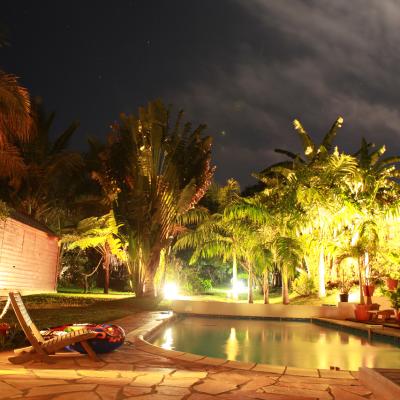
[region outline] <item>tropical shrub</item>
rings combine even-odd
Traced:
[[[316,289],[314,281],[311,276],[310,278],[307,273],[302,271],[299,275],[299,276],[294,279],[292,283],[292,290],[296,293],[301,296],[308,296],[314,293],[316,293]]]

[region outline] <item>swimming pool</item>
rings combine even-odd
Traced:
[[[333,366],[348,370],[358,370],[360,366],[387,368],[400,368],[400,348],[387,343],[374,341],[369,342],[367,338],[307,322],[289,321],[261,320],[191,317],[185,317],[166,327],[153,339],[152,343],[163,348],[208,356],[240,361],[279,365],[285,365],[304,368],[315,368],[328,369]]]

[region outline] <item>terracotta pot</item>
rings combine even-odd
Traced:
[[[0,335],[5,336],[7,335],[8,331],[10,328],[9,324],[7,323],[0,323]]]
[[[348,302],[348,295],[349,297],[348,293],[341,293],[340,296],[340,302]]]
[[[386,281],[388,289],[388,290],[393,291],[391,290],[396,290],[398,286],[398,281],[397,279],[393,279],[388,277]]]
[[[369,306],[366,304],[357,304],[355,310],[355,319],[359,321],[365,321],[369,320],[370,315],[368,314]]]
[[[373,285],[363,285],[363,291],[364,295],[368,297],[372,297],[375,289],[375,286]]]

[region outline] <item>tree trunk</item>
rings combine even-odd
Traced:
[[[161,249],[157,250],[153,250],[153,251],[149,261],[146,267],[145,272],[143,288],[143,297],[149,297],[153,298],[157,297],[157,289],[155,283],[155,277],[157,270],[159,266],[160,260]]]
[[[253,295],[253,274],[252,267],[250,264],[248,267],[248,303],[251,304],[254,302]]]
[[[362,273],[361,269],[362,267],[362,261],[360,256],[358,259],[358,263],[359,281],[359,286],[360,300],[360,304],[365,304],[365,302],[363,292]]]
[[[239,296],[238,292],[238,288],[237,269],[237,259],[236,254],[237,253],[233,252],[232,259],[232,295],[235,300],[237,300]]]
[[[269,304],[269,279],[268,281],[269,276],[269,272],[267,271],[264,272],[263,281],[263,292],[264,304]]]
[[[325,265],[324,248],[322,247],[320,248],[319,265],[319,291],[318,293],[319,297],[326,297],[325,282]]]
[[[104,294],[108,294],[109,292],[110,272],[110,271],[111,251],[109,246],[107,242],[106,242],[105,246],[105,250],[103,266],[104,272]]]
[[[289,297],[288,277],[288,274],[285,266],[284,269],[282,271],[282,300],[283,304],[287,305],[290,302]]]

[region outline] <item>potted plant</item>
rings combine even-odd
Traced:
[[[10,328],[10,325],[7,323],[0,323],[0,335],[5,336],[8,332]]]
[[[388,297],[391,302],[391,304],[394,309],[395,310],[397,319],[400,320],[400,287],[397,287],[396,290],[391,290],[393,291],[387,290],[383,290],[383,293]]]
[[[386,283],[389,291],[395,290],[397,289],[399,280],[398,281],[399,275],[397,271],[393,272],[391,271],[387,277],[386,279]]]
[[[366,279],[366,281],[364,285],[363,286],[363,292],[366,297],[372,297],[375,289],[375,285],[368,279]]]
[[[348,302],[348,299],[349,293],[353,285],[353,281],[344,279],[344,274],[339,286],[340,286],[340,302]]]

